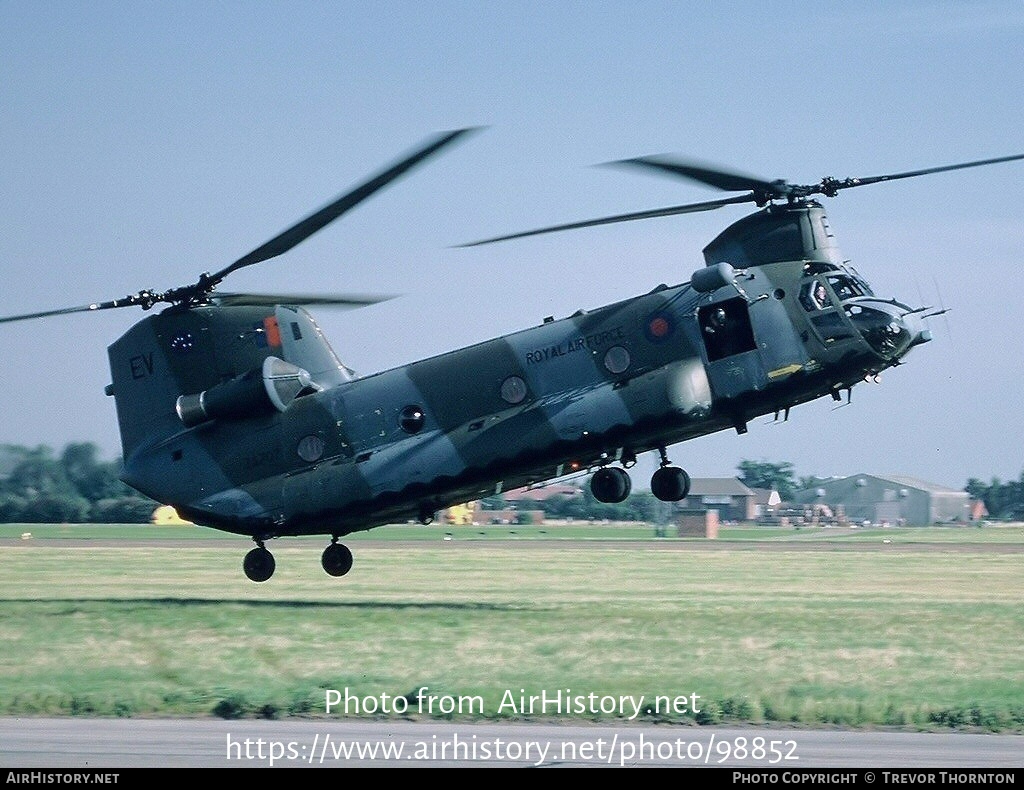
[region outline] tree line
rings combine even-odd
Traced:
[[[28,447],[13,445],[0,445],[0,523],[146,523],[150,521],[157,503],[130,488],[119,479],[120,461],[101,461],[97,447],[93,442],[69,443],[58,456],[49,446]]]
[[[1002,482],[996,477],[988,485],[975,478],[971,478],[964,489],[974,498],[983,501],[990,518],[1017,521],[1024,520],[1024,471],[1017,481]]]
[[[58,455],[47,445],[31,448],[15,445],[0,445],[0,523],[148,523],[158,503],[136,492],[119,479],[120,461],[102,461],[95,443],[69,443]],[[536,505],[548,517],[576,520],[597,519],[658,523],[671,519],[671,506],[658,500],[649,491],[636,491],[622,503],[612,504],[597,502],[585,484],[579,496],[554,496]],[[793,463],[744,460],[737,465],[738,479],[749,487],[775,489],[783,501],[789,501],[797,491],[815,486],[822,478],[796,477]],[[971,477],[964,489],[971,497],[983,501],[991,519],[1024,520],[1024,475],[1023,471],[1019,480],[1004,482],[994,479],[988,484]],[[501,496],[484,500],[484,508],[502,509],[504,505]]]

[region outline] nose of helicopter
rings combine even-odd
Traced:
[[[926,327],[920,310],[914,310],[900,303],[871,300],[847,305],[845,309],[854,325],[874,351],[886,361],[894,362],[906,355],[910,349],[932,339],[930,330]]]

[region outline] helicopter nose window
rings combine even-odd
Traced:
[[[808,312],[817,311],[831,307],[831,302],[825,285],[819,281],[815,280],[806,283],[801,287],[800,302]]]
[[[860,331],[864,338],[879,355],[891,359],[902,355],[910,347],[913,336],[900,316],[883,310],[854,305],[848,312],[851,320]]]

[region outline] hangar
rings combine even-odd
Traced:
[[[866,522],[894,525],[919,525],[964,522],[971,520],[970,496],[963,491],[901,475],[882,476],[867,474],[858,474],[847,477],[819,481],[814,487],[799,491],[794,497],[794,504],[825,504],[834,512],[843,514],[852,523]]]

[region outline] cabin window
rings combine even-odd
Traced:
[[[417,405],[408,405],[402,409],[399,419],[399,423],[402,430],[409,434],[415,434],[421,431],[425,423],[425,414],[422,408]]]
[[[604,359],[604,364],[607,370],[614,374],[618,374],[622,373],[629,367],[631,359],[628,350],[621,346],[614,346],[606,352]]]
[[[521,403],[526,398],[527,392],[527,387],[525,382],[520,376],[509,376],[503,382],[500,389],[501,398],[508,403],[514,405]]]
[[[725,301],[706,305],[698,310],[698,318],[709,361],[711,362],[740,353],[755,350],[756,346],[746,302],[743,298],[734,298]]]
[[[301,459],[309,463],[313,463],[322,457],[325,449],[325,442],[320,436],[314,435],[308,435],[300,440],[297,446],[297,453]]]

